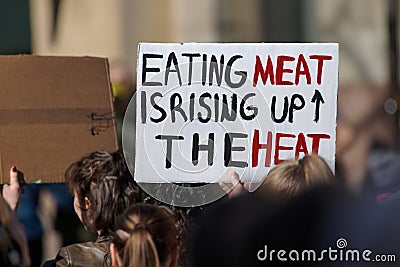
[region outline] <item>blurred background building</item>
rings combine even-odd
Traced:
[[[388,190],[387,186],[396,185],[398,160],[399,128],[397,107],[398,99],[398,41],[399,8],[397,0],[281,0],[277,1],[271,0],[119,0],[115,1],[99,0],[18,0],[0,2],[0,54],[32,53],[42,55],[86,55],[108,57],[111,63],[111,73],[116,96],[122,107],[118,114],[123,117],[123,108],[134,90],[137,48],[138,42],[338,42],[340,51],[337,132],[337,155],[338,171],[348,185],[355,191],[360,191],[369,186],[380,186],[382,191]],[[378,181],[383,176],[387,177],[388,181]],[[386,165],[385,171],[380,170]]]
[[[157,1],[123,0],[115,1],[93,0],[80,1],[76,0],[36,0],[26,4],[25,10],[30,6],[30,13],[25,15],[25,21],[31,25],[31,51],[36,54],[67,54],[108,56],[112,61],[125,60],[132,72],[136,63],[136,51],[138,42],[336,42],[340,43],[340,82],[363,81],[384,84],[388,79],[388,1],[358,0],[349,1],[341,0],[283,0],[279,1],[267,0],[205,0],[201,1],[189,0],[171,0]]]
[[[278,1],[268,0],[167,0],[163,1],[151,0],[146,1],[134,0],[106,1],[102,0],[36,0],[25,3],[23,16],[28,30],[21,31],[21,25],[13,24],[17,31],[25,34],[24,40],[32,53],[58,55],[91,55],[109,57],[112,73],[115,65],[126,69],[127,86],[134,88],[137,47],[139,42],[338,42],[340,47],[339,80],[338,151],[338,162],[350,186],[356,189],[361,187],[366,174],[370,150],[374,147],[379,146],[395,148],[397,142],[395,118],[395,108],[392,102],[387,103],[387,112],[385,112],[385,101],[392,96],[390,70],[390,36],[389,32],[390,10],[397,7],[391,1],[357,0],[348,1],[344,0],[282,0]]]

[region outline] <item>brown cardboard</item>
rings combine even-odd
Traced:
[[[112,151],[117,149],[117,144],[112,93],[109,74],[108,60],[104,58],[84,57],[61,57],[21,55],[17,56],[0,56],[0,161],[1,183],[9,182],[9,169],[13,165],[24,172],[26,182],[64,182],[64,172],[69,165],[85,154],[98,149]]]

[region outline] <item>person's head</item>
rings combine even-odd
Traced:
[[[140,191],[130,174],[125,162],[123,155],[119,152],[110,153],[105,151],[95,151],[85,156],[78,161],[71,164],[65,174],[65,180],[74,196],[74,209],[80,219],[87,230],[96,231],[101,234],[105,234],[110,231],[114,231],[115,222],[116,218],[128,207],[132,204],[140,201],[141,197]]]
[[[333,173],[323,158],[315,154],[309,154],[298,160],[288,160],[281,163],[270,171],[262,184],[257,191],[259,195],[266,194],[272,194],[278,197],[286,198],[290,198],[306,191],[316,186],[323,185],[332,184],[334,180],[334,175]]]
[[[173,212],[166,207],[144,204],[135,204],[125,211],[117,220],[115,231],[115,237],[111,244],[110,248],[112,261],[114,267],[118,266],[133,267],[175,267],[178,259],[178,247],[177,232]]]

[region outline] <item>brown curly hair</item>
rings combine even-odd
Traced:
[[[76,195],[78,199],[79,207],[83,211],[82,222],[87,230],[93,231],[97,231],[101,234],[106,234],[114,231],[116,218],[127,208],[134,203],[140,202],[141,198],[141,191],[130,174],[121,151],[111,153],[101,150],[99,150],[86,155],[79,160],[71,164],[65,172],[65,180],[71,193]],[[84,200],[86,196],[91,204],[88,210],[84,208]]]

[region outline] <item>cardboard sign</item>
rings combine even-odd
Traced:
[[[323,157],[333,170],[335,158],[335,138],[338,77],[338,44],[332,44],[157,44],[144,43],[139,46],[137,69],[137,92],[135,181],[157,183],[174,182],[201,182],[212,183],[228,180],[230,170],[238,171],[243,181],[261,181],[270,169],[286,159],[298,158],[310,153],[316,153]]]
[[[27,182],[63,182],[66,168],[85,154],[98,149],[103,149],[112,151],[117,149],[116,134],[108,62],[106,58],[78,57],[52,57],[22,55],[18,56],[0,56],[0,63],[0,155],[1,183],[9,182],[9,170],[12,165],[23,171]]]

